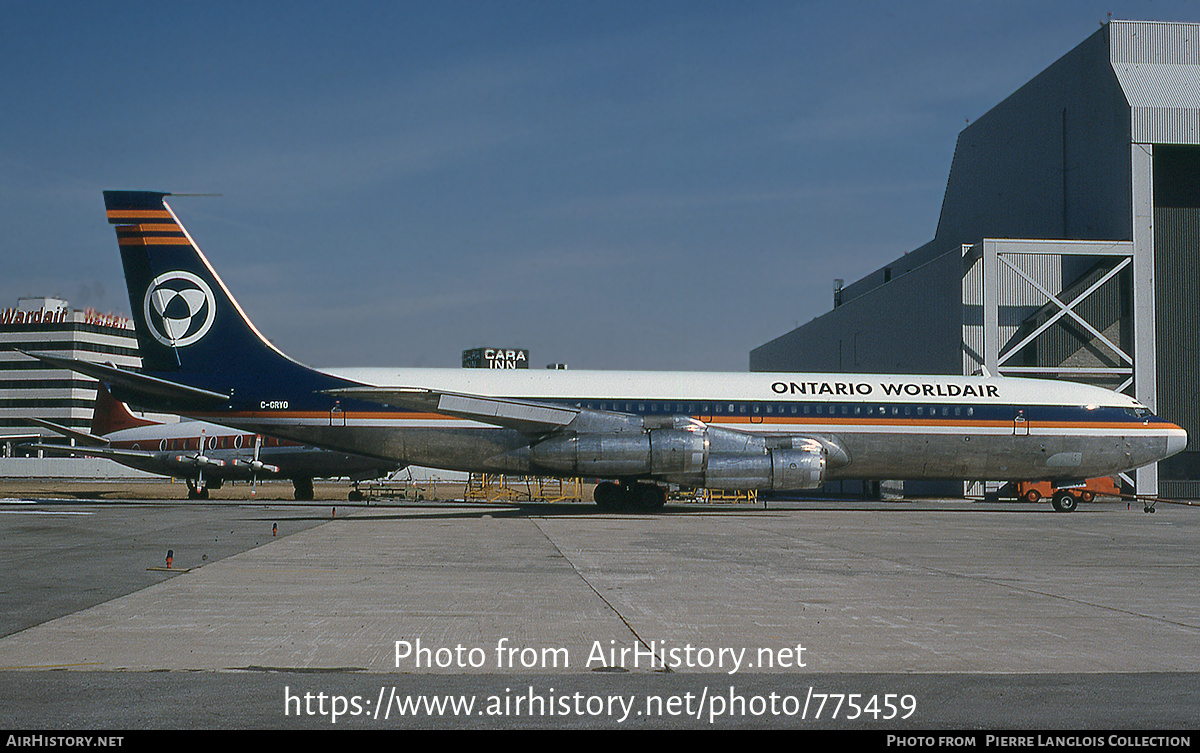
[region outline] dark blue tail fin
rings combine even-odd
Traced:
[[[108,219],[115,224],[144,371],[180,383],[234,395],[231,409],[252,410],[262,401],[289,401],[293,409],[313,408],[327,409],[330,397],[316,393],[346,383],[296,363],[270,344],[252,324],[165,201],[168,193],[135,191],[106,191],[104,195]]]

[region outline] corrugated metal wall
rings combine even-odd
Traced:
[[[1200,208],[1159,208],[1155,210],[1156,333],[1158,356],[1158,414],[1183,426],[1189,433],[1191,449],[1178,459],[1168,460],[1160,466],[1165,479],[1200,478],[1200,454],[1195,448],[1200,447]]]
[[[754,349],[750,355],[750,371],[784,371],[959,374],[961,365],[960,350],[963,310],[958,302],[961,271],[961,253],[956,249],[849,301],[798,329]]]
[[[1111,58],[1113,62],[1200,65],[1200,24],[1171,22],[1167,23],[1116,20],[1107,25],[1110,42]]]
[[[1173,144],[1200,144],[1200,24],[1161,24],[1115,21],[1108,25],[1111,65],[1130,105],[1131,139],[1136,143]]]

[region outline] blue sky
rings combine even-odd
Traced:
[[[1110,11],[1115,18],[1200,21],[1200,4],[1185,1],[1093,2],[516,2],[0,2],[0,308],[26,295],[61,295],[77,306],[129,312],[115,240],[104,218],[101,191],[109,188],[221,194],[215,198],[177,198],[172,205],[255,323],[287,353],[314,366],[458,366],[461,350],[482,345],[529,348],[534,367],[562,361],[574,368],[746,370],[749,350],[830,309],[834,277],[852,281],[932,239],[958,131],[1093,33]]]

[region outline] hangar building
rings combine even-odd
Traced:
[[[1087,381],[1130,393],[1157,413],[1187,429],[1192,440],[1188,451],[1136,473],[1138,493],[1200,498],[1200,206],[1200,24],[1112,21],[961,132],[957,144],[934,240],[836,292],[834,310],[750,352],[750,370],[1024,375]]]

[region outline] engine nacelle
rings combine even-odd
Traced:
[[[185,470],[220,468],[226,464],[223,460],[216,460],[203,455],[195,454],[197,455],[176,455],[163,458],[167,467],[174,469]]]
[[[708,452],[708,444],[704,431],[672,429],[657,429],[648,432],[634,433],[597,433],[551,438],[530,447],[530,460],[533,466],[569,475],[610,477],[638,477],[671,473],[689,473],[702,472]]]
[[[821,486],[824,482],[827,461],[824,449],[819,444],[813,447],[799,450],[774,448],[761,455],[725,454],[710,456],[706,472],[700,482],[684,479],[673,479],[669,480],[712,488],[734,490],[753,490],[813,489]]]
[[[806,449],[775,449],[771,450],[773,477],[773,489],[812,489],[824,485],[828,459],[827,449],[814,442],[816,446]]]
[[[530,447],[529,459],[533,468],[571,476],[593,476],[607,478],[658,478],[683,485],[736,490],[765,489],[812,489],[824,484],[827,462],[827,449],[816,440],[801,440],[790,447],[768,447],[763,437],[711,427],[658,429],[637,433],[593,433],[549,438]]]

